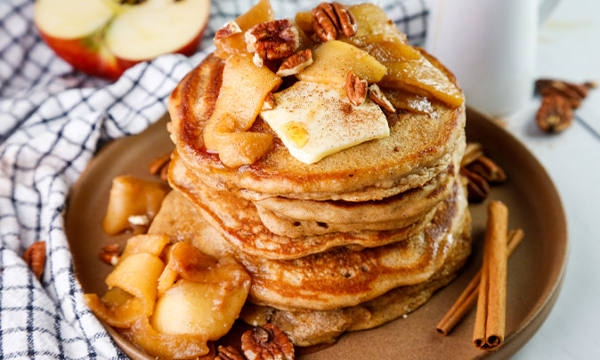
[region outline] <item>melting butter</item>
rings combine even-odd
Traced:
[[[348,100],[343,88],[333,85],[298,81],[293,86],[278,93],[274,94],[277,106],[273,109],[260,112],[261,116],[277,134],[287,148],[291,155],[300,161],[309,164],[314,163],[327,156],[364,142],[389,136],[389,129],[386,117],[380,107],[368,98],[360,107],[353,106]]]

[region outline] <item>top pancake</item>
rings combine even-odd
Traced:
[[[302,199],[362,201],[390,196],[372,195],[370,199],[354,196],[344,197],[344,194],[358,194],[366,189],[384,189],[397,188],[395,194],[423,184],[447,168],[451,161],[451,153],[464,143],[465,107],[451,108],[439,102],[434,102],[434,116],[411,113],[389,114],[390,136],[382,139],[366,142],[326,157],[315,164],[305,164],[292,157],[278,138],[268,154],[254,164],[230,169],[221,163],[217,154],[207,152],[203,142],[203,130],[214,109],[214,105],[219,93],[224,62],[213,55],[209,55],[200,65],[186,76],[172,93],[169,103],[169,110],[172,121],[169,127],[172,139],[185,165],[205,182],[216,189]],[[268,126],[258,117],[250,131],[271,132]],[[432,58],[432,62],[442,70],[454,81],[452,74]],[[240,97],[244,90],[240,88]]]

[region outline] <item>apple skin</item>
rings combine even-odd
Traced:
[[[37,28],[41,37],[52,50],[60,57],[76,69],[87,74],[104,78],[114,81],[118,79],[123,73],[127,69],[141,62],[152,60],[150,59],[135,61],[119,58],[114,55],[103,45],[101,37],[97,34],[89,37],[76,39],[62,39],[54,37],[44,33],[38,26]],[[199,47],[208,21],[195,38],[191,40],[188,44],[177,50],[172,52],[189,56],[193,55]]]

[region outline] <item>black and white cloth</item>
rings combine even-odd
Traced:
[[[212,50],[211,39],[218,28],[252,6],[255,0],[217,0],[212,3],[210,21],[204,37],[202,49],[191,58],[178,55],[164,55],[149,63],[138,64],[113,83],[79,73],[58,57],[43,43],[33,23],[34,0],[1,0],[0,8],[0,359],[127,359],[126,355],[116,346],[99,322],[85,305],[82,298],[82,291],[74,273],[72,259],[64,229],[67,197],[71,188],[102,142],[141,132],[165,113],[168,96],[179,80]],[[427,11],[425,0],[379,0],[380,4],[413,44],[424,40]],[[21,258],[23,251],[36,241],[46,241],[47,258],[42,280],[38,281]],[[290,17],[298,11],[311,9],[321,1],[309,0],[271,0],[277,18]]]

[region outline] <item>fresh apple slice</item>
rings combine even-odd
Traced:
[[[56,53],[75,68],[89,74],[114,79],[118,78],[126,69],[142,61],[150,60],[162,54],[177,53],[192,55],[197,49],[208,21],[210,0],[141,0],[124,2],[119,0],[39,0],[35,2],[34,21],[42,37]]]

